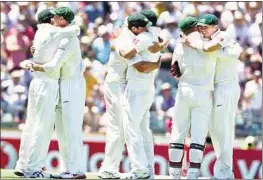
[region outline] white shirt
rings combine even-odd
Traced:
[[[226,34],[228,33],[219,30],[211,37],[212,39],[220,37],[224,37],[224,41],[221,44],[222,48],[221,49],[217,51],[217,56],[215,73],[215,77],[214,82],[216,86],[230,82],[234,82],[237,83],[238,81],[238,72],[237,68],[238,62],[238,58],[242,50],[238,43],[234,42],[235,41]]]
[[[216,60],[212,58],[214,57],[216,53],[211,53],[201,52],[199,51],[182,44],[180,41],[176,46],[173,55],[173,60],[171,61],[178,61],[179,67],[182,75],[181,76],[179,80],[179,88],[182,87],[191,87],[195,89],[207,91],[213,91],[214,89],[214,76],[215,72]],[[195,42],[202,44],[201,36],[198,32],[194,32],[190,34],[189,33],[188,37],[191,41],[192,38]]]
[[[108,65],[108,72],[105,80],[107,81],[105,82],[119,82],[117,81],[125,82],[126,80],[126,72],[128,65],[127,66],[127,61],[130,61],[121,57],[119,53],[120,50],[119,49],[124,47],[125,48],[133,46],[132,41],[132,39],[136,36],[132,34],[127,27],[123,27],[123,28],[118,38],[114,39],[112,43],[114,44],[115,50],[116,51],[111,51],[110,54]]]
[[[56,55],[53,59],[53,60],[49,62],[44,64],[44,68],[46,72],[51,73],[56,75],[56,76],[60,74],[60,79],[64,80],[65,79],[77,78],[82,76],[85,69],[83,60],[81,56],[80,42],[77,36],[73,36],[75,37],[61,39],[58,49],[60,49],[59,53],[56,53]]]
[[[138,53],[139,57],[135,57],[136,60],[132,60],[128,61],[128,65],[129,65],[127,72],[127,80],[132,80],[141,81],[145,80],[150,83],[152,83],[153,82],[158,71],[159,70],[155,70],[151,72],[147,73],[137,71],[133,66],[135,64],[142,61],[152,62],[156,62],[159,60],[160,56],[160,52],[155,53],[151,53],[148,49],[149,46],[153,45],[153,42],[156,37],[151,33],[149,32],[143,32],[136,36],[135,44],[139,50]]]
[[[79,33],[79,29],[77,26],[73,26],[64,28],[55,27],[50,24],[40,24],[39,23],[37,32],[36,32],[34,40],[33,45],[35,48],[35,52],[33,58],[34,63],[43,64],[49,62],[53,59],[57,51],[59,44],[62,39],[63,38],[68,37],[72,35],[76,35]],[[48,75],[56,79],[59,79],[59,72],[58,74],[52,73],[47,72]],[[33,72],[34,76],[41,75],[42,75],[46,73],[40,72]]]
[[[252,80],[246,83],[244,94],[245,98],[246,97],[251,95],[250,102],[250,107],[251,109],[255,109],[257,110],[262,108],[262,79],[260,79],[258,84],[257,82],[256,84],[255,80]]]

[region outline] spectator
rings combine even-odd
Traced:
[[[13,79],[9,80],[5,81],[7,82],[4,82],[8,84],[7,93],[10,96],[15,93],[15,90],[14,90],[16,86],[21,85],[21,80],[20,82],[23,72],[22,70],[13,70],[11,73],[11,78]]]
[[[261,72],[257,70],[257,71],[254,72],[253,80],[252,80],[246,83],[245,90],[244,94],[246,106],[247,110],[251,111],[252,115],[256,117],[261,117],[262,113],[262,83]]]
[[[87,2],[90,3],[86,6],[85,11],[87,13],[89,21],[94,23],[96,18],[98,17],[102,17],[104,16],[104,12],[102,4],[98,2]]]
[[[16,85],[14,89],[14,93],[10,95],[9,99],[9,103],[13,110],[13,112],[14,122],[19,123],[20,123],[24,122],[25,118],[26,107],[27,97],[26,92],[25,94],[26,89],[25,87],[21,85]]]
[[[161,94],[157,97],[155,102],[156,110],[159,116],[163,117],[164,116],[165,116],[167,111],[174,106],[175,102],[175,100],[173,96],[172,97],[171,87],[169,83],[163,83],[161,87]]]
[[[100,62],[103,64],[106,64],[108,62],[110,51],[110,35],[106,27],[107,26],[101,25],[98,29],[98,37],[94,41],[92,47],[92,49],[95,53],[95,58]]]
[[[90,71],[91,67],[91,63],[89,59],[84,59],[84,64],[85,62],[86,69],[84,73],[84,75],[86,83],[86,98],[92,97],[91,96],[92,90],[94,86],[94,85],[98,84],[98,79],[97,81],[96,77],[94,77]]]
[[[19,26],[15,26],[11,28],[10,31],[6,37],[5,41],[6,43],[6,48],[10,55],[9,58],[13,68],[18,68],[21,61],[27,59],[27,52],[30,45],[30,41],[29,41],[28,37],[22,34],[22,28],[21,30]]]

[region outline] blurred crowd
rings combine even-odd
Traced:
[[[82,54],[86,67],[85,73],[86,83],[86,103],[83,130],[87,132],[105,132],[105,104],[103,94],[103,83],[107,70],[107,63],[109,59],[111,36],[112,31],[114,27],[132,13],[137,12],[143,9],[152,9],[158,14],[158,25],[169,30],[173,37],[169,46],[163,51],[161,68],[155,82],[156,86],[156,99],[151,108],[151,127],[155,133],[169,133],[171,126],[172,108],[175,102],[174,98],[176,93],[177,86],[177,82],[170,74],[170,68],[172,55],[176,41],[180,33],[177,27],[179,20],[188,15],[197,16],[203,13],[214,13],[220,20],[220,28],[226,31],[242,46],[243,50],[238,63],[238,69],[242,93],[239,104],[239,111],[236,120],[236,134],[242,136],[261,134],[262,99],[262,2],[1,2],[1,32],[4,37],[4,42],[1,47],[1,124],[11,124],[15,126],[24,122],[26,117],[27,99],[28,88],[32,77],[31,73],[20,69],[19,65],[21,61],[31,58],[30,49],[32,45],[37,26],[36,18],[38,13],[45,8],[55,8],[61,6],[70,6],[76,14],[74,22],[81,27],[81,33],[80,38]]]

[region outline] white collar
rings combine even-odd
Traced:
[[[212,36],[211,34],[211,39],[214,39],[215,35],[216,36],[221,32],[219,28]]]

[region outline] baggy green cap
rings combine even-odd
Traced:
[[[128,26],[143,27],[148,27],[152,25],[152,23],[143,15],[139,13],[135,13],[137,14],[133,14],[129,16],[127,20],[128,22]]]
[[[55,15],[62,16],[67,22],[71,23],[73,20],[75,16],[74,12],[68,7],[60,7],[51,12],[54,13]]]
[[[53,19],[54,15],[51,11],[50,9],[46,9],[42,11],[38,14],[38,20],[37,20],[39,24],[45,23],[49,23],[52,17]]]
[[[147,19],[151,22],[153,26],[156,26],[157,20],[158,19],[156,13],[153,11],[149,9],[145,9],[147,10],[142,10],[140,13],[146,17],[147,17]]]
[[[179,22],[178,26],[182,32],[184,32],[189,29],[197,25],[198,21],[198,19],[194,17],[190,16],[186,17]]]
[[[208,26],[213,25],[211,26],[218,25],[218,19],[215,15],[211,14],[203,14],[199,19],[197,25],[200,26]]]

